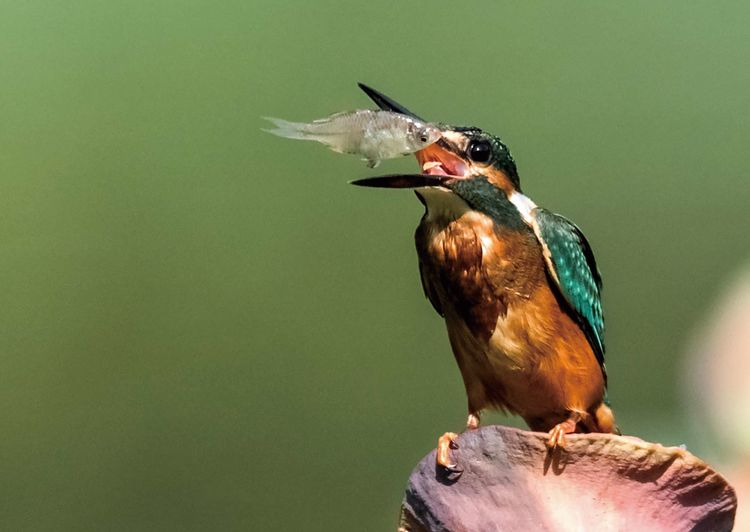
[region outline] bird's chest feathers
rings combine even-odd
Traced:
[[[422,223],[427,230],[428,252],[446,268],[453,270],[474,270],[479,268],[495,254],[502,255],[503,242],[497,239],[493,220],[486,215],[472,209],[459,197],[452,193],[438,190],[423,193],[427,203],[427,212]]]
[[[447,318],[451,315],[459,316],[477,338],[487,341],[494,333],[498,319],[507,313],[508,306],[514,299],[526,297],[523,275],[519,275],[524,257],[518,236],[497,226],[489,216],[471,209],[463,200],[451,193],[435,190],[423,195],[427,205],[427,212],[417,232],[417,243],[423,270],[423,280],[428,290],[437,298]]]
[[[553,327],[545,310],[555,302],[547,287],[542,252],[532,232],[504,226],[483,213],[473,210],[455,195],[441,196],[436,194],[425,197],[427,211],[416,234],[424,285],[430,299],[436,300],[446,320],[456,356],[470,358],[463,363],[470,373],[487,376],[527,370],[536,363],[538,349],[530,344],[549,342]]]

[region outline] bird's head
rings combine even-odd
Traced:
[[[506,145],[497,137],[474,127],[462,127],[443,124],[437,124],[442,134],[438,141],[415,153],[422,172],[417,174],[400,174],[366,178],[353,181],[355,185],[386,188],[442,189],[453,193],[465,199],[478,195],[485,197],[500,193],[509,196],[515,192],[520,192],[520,182],[515,163]],[[415,114],[381,93],[360,83],[360,86],[375,102],[382,109],[407,115],[419,119]]]

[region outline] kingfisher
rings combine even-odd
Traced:
[[[425,210],[415,234],[420,276],[425,295],[446,324],[449,341],[465,386],[468,404],[467,431],[478,428],[483,410],[492,409],[520,415],[532,431],[548,432],[547,445],[552,450],[565,447],[566,435],[577,432],[619,433],[606,398],[607,376],[604,360],[604,322],[601,298],[602,281],[591,247],[581,230],[573,222],[536,204],[522,192],[517,167],[506,143],[479,128],[439,124],[441,139],[415,154],[422,172],[413,174],[395,174],[354,180],[352,184],[370,187],[413,189]],[[460,471],[449,450],[458,448],[459,435],[450,431],[438,438],[437,463],[449,470]],[[379,91],[360,83],[359,87],[382,109],[422,119]]]

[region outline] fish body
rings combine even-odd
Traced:
[[[264,131],[286,138],[317,141],[326,145],[335,152],[360,155],[373,168],[377,166],[381,160],[414,153],[437,141],[441,135],[440,130],[432,125],[402,114],[379,110],[358,110],[339,113],[308,123],[292,122],[276,118],[267,117],[276,127]]]

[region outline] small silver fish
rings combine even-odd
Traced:
[[[341,153],[356,154],[363,156],[370,168],[375,168],[381,160],[416,152],[437,141],[442,134],[438,128],[405,115],[381,110],[357,110],[339,113],[308,123],[295,123],[276,118],[264,117],[275,125],[276,129],[264,129],[264,131],[286,138],[317,141],[327,145],[334,151]]]

